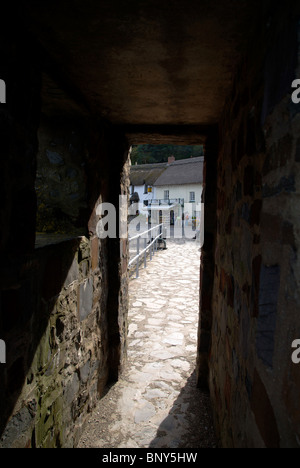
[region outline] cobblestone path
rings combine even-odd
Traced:
[[[180,241],[184,243],[168,242],[167,250],[158,252],[146,269],[140,269],[140,278],[131,280],[130,287],[129,338],[128,364],[119,382],[111,388],[99,404],[88,423],[79,445],[82,448],[200,448],[217,447],[212,424],[209,396],[196,388],[194,369],[195,371],[199,301],[199,272],[200,258],[199,245],[194,241]]]

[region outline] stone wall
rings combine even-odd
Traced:
[[[284,9],[275,10],[258,31],[249,53],[242,62],[237,73],[232,94],[228,100],[220,127],[220,145],[217,176],[217,221],[215,241],[215,266],[212,311],[213,318],[209,362],[209,382],[215,415],[215,424],[223,447],[284,447],[300,447],[300,413],[299,400],[300,368],[291,362],[291,343],[300,336],[299,321],[299,287],[300,279],[299,250],[300,244],[299,189],[300,178],[299,155],[300,107],[291,102],[291,85],[293,80],[300,76],[299,59],[299,29],[294,5],[288,2]]]
[[[93,407],[107,380],[107,323],[106,312],[107,290],[107,275],[103,249],[99,244],[97,239],[91,240],[83,237],[36,249],[31,259],[22,285],[12,292],[8,290],[1,293],[2,305],[6,304],[10,309],[10,317],[5,324],[5,330],[10,329],[11,336],[8,340],[7,382],[10,395],[6,394],[6,402],[15,397],[13,413],[2,436],[0,446],[5,447],[60,447],[73,446],[79,436],[84,417]],[[21,355],[16,359],[17,347]],[[12,297],[14,301],[14,310],[12,311]]]
[[[7,104],[0,108],[2,156],[1,161],[1,226],[0,248],[2,261],[0,272],[0,339],[6,343],[6,363],[0,365],[0,447],[74,447],[82,433],[87,416],[101,396],[107,383],[117,377],[126,357],[126,345],[128,284],[127,265],[128,248],[126,240],[97,239],[96,228],[99,218],[96,214],[97,206],[103,202],[115,203],[120,194],[128,194],[128,143],[121,133],[114,130],[112,126],[76,106],[70,105],[70,98],[60,99],[62,92],[56,94],[57,99],[48,100],[40,55],[40,48],[16,22],[12,11],[11,26],[1,32],[0,50],[3,55],[0,72],[7,85]],[[36,224],[40,233],[36,237]]]
[[[207,390],[209,369],[208,368],[208,360],[211,342],[211,332],[213,313],[213,290],[215,266],[215,237],[217,221],[216,186],[217,163],[216,165],[218,146],[218,129],[214,129],[208,137],[205,146],[204,180],[202,198],[202,204],[205,200],[204,207],[204,243],[201,250],[200,281],[200,312],[198,332],[198,343],[197,364],[196,369],[198,386]]]
[[[80,235],[88,230],[84,223],[87,207],[86,167],[88,160],[88,131],[86,127],[87,123],[84,119],[76,118],[67,120],[58,116],[51,118],[43,117],[38,131],[39,148],[37,162],[36,190],[38,203],[37,222],[37,232],[44,233],[73,233],[77,231]]]
[[[101,396],[107,383],[117,379],[126,355],[128,281],[127,266],[127,240],[97,239],[96,228],[99,218],[96,214],[98,203],[111,200],[113,188],[115,194],[128,194],[128,151],[125,140],[107,128],[105,137],[92,132],[86,140],[90,152],[85,157],[89,166],[80,179],[84,181],[85,206],[80,219],[85,235],[78,236],[79,229],[74,222],[77,218],[70,216],[62,228],[50,209],[45,219],[49,222],[43,235],[37,235],[36,249],[26,256],[12,259],[6,269],[6,282],[1,284],[1,337],[7,343],[7,364],[1,368],[4,383],[1,388],[3,405],[1,409],[2,435],[0,447],[74,447],[83,431],[86,417]],[[62,205],[68,198],[69,192],[64,191],[66,181],[62,178],[57,188]],[[44,201],[51,209],[53,201],[47,190],[48,183],[42,186]],[[52,232],[52,222],[57,223],[59,234]],[[65,139],[69,137],[70,126],[66,124]],[[68,161],[69,167],[76,164],[76,158]],[[43,142],[47,136],[40,127]],[[64,152],[60,150],[59,156],[64,159]],[[9,276],[9,268],[15,273]],[[59,135],[64,133],[61,127]]]

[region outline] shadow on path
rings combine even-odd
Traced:
[[[218,448],[218,443],[215,434],[213,425],[210,398],[209,393],[197,388],[195,371],[188,380],[186,385],[181,391],[166,419],[161,423],[156,436],[151,442],[149,447],[154,449],[161,448]]]

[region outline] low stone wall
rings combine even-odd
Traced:
[[[108,340],[106,308],[108,286],[107,281],[107,271],[103,246],[96,237],[90,240],[84,237],[42,247],[37,249],[22,285],[14,291],[15,311],[16,316],[10,325],[13,333],[20,324],[19,342],[11,342],[8,337],[6,382],[11,393],[7,398],[16,398],[12,416],[1,438],[0,447],[71,447],[75,445],[81,433],[85,418],[94,406],[98,398],[102,393],[108,377]],[[25,321],[24,310],[28,312],[26,333],[21,333],[22,324],[18,322],[20,317]],[[31,284],[31,303],[23,303]],[[2,301],[9,300],[9,292],[2,294]],[[37,286],[40,296],[33,290]],[[21,392],[19,385],[23,381]]]

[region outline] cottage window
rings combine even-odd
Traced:
[[[195,202],[195,192],[190,192],[190,203]]]

